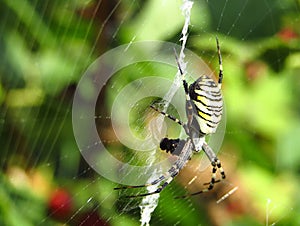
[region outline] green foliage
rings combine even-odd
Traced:
[[[44,216],[45,210],[45,204],[40,200],[31,192],[25,189],[17,189],[10,184],[5,178],[5,176],[1,174],[0,185],[0,197],[1,201],[0,212],[0,224],[3,225],[19,226],[20,225],[31,226],[38,224]]]

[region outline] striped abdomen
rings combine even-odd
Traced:
[[[223,101],[221,92],[219,88],[213,80],[213,79],[207,76],[202,76],[192,84],[190,85],[189,90],[189,94],[191,99],[192,99],[199,117],[199,121],[200,129],[203,134],[207,134],[214,133],[216,130],[218,125],[221,120],[223,107]]]

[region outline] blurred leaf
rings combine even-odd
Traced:
[[[250,205],[255,208],[258,215],[263,219],[268,216],[270,221],[276,221],[286,217],[295,204],[293,202],[293,198],[296,194],[297,190],[297,186],[296,181],[293,175],[286,174],[282,174],[275,178],[271,173],[265,170],[254,165],[248,165],[241,170],[242,182],[243,186],[248,188],[247,191],[247,196],[249,195],[253,201]]]
[[[293,170],[298,171],[296,170],[300,168],[300,151],[299,153],[300,141],[299,137],[300,131],[300,123],[298,120],[298,122],[291,126],[289,130],[285,132],[286,133],[281,136],[280,136],[278,140],[278,144],[276,150],[277,150],[276,163],[279,168],[280,169],[289,170]]]
[[[159,0],[149,0],[144,7],[134,19],[129,26],[129,28],[123,31],[123,36],[125,36],[128,43],[132,40],[138,41],[139,40],[161,40],[171,38],[180,28],[183,24],[184,18],[180,10],[181,1],[165,0],[163,2]]]
[[[176,188],[176,183],[174,183],[165,189],[161,195],[157,209],[155,213],[160,214],[164,216],[164,221],[165,221],[164,225],[173,225],[179,222],[183,225],[190,225],[203,224],[207,223],[208,219],[206,219],[206,212],[203,211],[205,210],[197,209],[201,206],[192,206],[191,199],[175,199],[178,195],[179,188]],[[175,206],[177,208],[171,208]],[[174,189],[176,190],[171,190]]]
[[[288,68],[295,69],[299,69],[300,71],[300,54],[298,51],[297,53],[293,53],[288,56],[286,62],[286,67]]]
[[[4,0],[7,5],[13,10],[22,22],[23,23],[27,26],[28,30],[32,35],[32,36],[38,40],[40,44],[49,46],[53,46],[55,42],[55,37],[52,33],[49,28],[43,21],[36,11],[35,10],[32,4],[26,0],[18,0],[12,1],[8,0]]]
[[[0,82],[0,105],[1,105],[5,98],[5,90],[4,90],[2,85]]]
[[[44,90],[48,93],[53,95],[59,92],[68,84],[74,80],[74,62],[73,62],[61,55],[57,54],[57,50],[48,49],[48,50],[42,53],[37,56],[37,64],[40,70],[40,74],[43,85]]]
[[[10,107],[29,107],[38,106],[42,104],[44,97],[44,92],[40,89],[36,89],[30,88],[32,89],[18,89],[10,90],[7,95],[6,102],[6,104]]]
[[[262,76],[253,84],[253,88],[249,91],[248,96],[244,103],[244,114],[247,118],[246,121],[250,122],[249,124],[256,130],[264,134],[276,137],[284,132],[294,123],[292,120],[286,121],[287,117],[291,119],[291,114],[288,110],[291,98],[289,90],[290,89],[288,83],[280,78],[276,77],[266,76]]]
[[[279,27],[279,23],[278,21],[281,15],[280,10],[280,5],[279,1],[269,0],[262,2],[260,0],[244,1],[235,0],[219,2],[218,0],[214,0],[209,2],[210,13],[212,17],[212,30],[216,30],[224,34],[229,35],[235,37],[239,39],[248,39],[259,38],[269,36],[275,33]]]
[[[33,226],[40,223],[40,220],[43,218],[45,209],[43,203],[28,190],[21,189],[17,189],[11,186],[1,173],[0,186],[0,197],[1,201],[0,208],[0,224],[2,225],[21,226],[19,225],[29,226]]]

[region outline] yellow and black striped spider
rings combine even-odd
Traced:
[[[221,120],[223,108],[223,100],[221,92],[221,88],[223,76],[222,58],[218,39],[216,38],[217,49],[219,62],[219,69],[218,84],[211,78],[205,75],[200,77],[193,83],[189,86],[185,79],[185,75],[182,70],[175,51],[175,56],[179,72],[180,72],[186,97],[186,107],[187,123],[184,123],[176,118],[158,109],[152,105],[151,108],[162,114],[182,126],[188,136],[186,140],[163,138],[160,144],[160,148],[165,151],[178,156],[178,158],[168,171],[150,183],[136,186],[124,186],[115,188],[115,190],[133,188],[140,188],[159,184],[158,188],[152,192],[130,196],[126,196],[129,198],[146,196],[159,193],[168,185],[192,157],[193,152],[197,153],[203,150],[210,161],[212,166],[212,174],[210,182],[205,184],[207,188],[197,192],[183,196],[184,197],[195,195],[211,190],[214,186],[214,184],[225,178],[225,173],[221,165],[221,163],[212,149],[208,145],[205,140],[205,136],[216,132],[217,127]],[[216,179],[216,173],[219,169],[221,177],[220,179]]]

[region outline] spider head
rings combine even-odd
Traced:
[[[179,142],[179,139],[175,139],[163,138],[160,143],[160,148],[161,150],[165,150],[168,154],[169,151],[170,153],[174,152],[174,151],[176,148]]]

